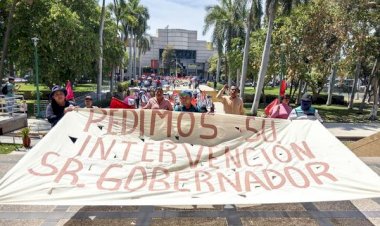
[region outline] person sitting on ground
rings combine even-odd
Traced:
[[[193,106],[191,102],[192,98],[192,92],[188,90],[185,90],[180,93],[180,105],[176,105],[174,110],[176,111],[189,112],[199,112],[197,108]]]
[[[291,95],[286,94],[285,95],[280,97],[280,103],[273,107],[271,110],[269,117],[271,118],[275,118],[288,119],[289,115],[292,110],[293,109],[289,106],[290,96]]]
[[[223,104],[224,112],[227,114],[231,114],[244,115],[244,105],[242,100],[238,95],[239,90],[236,86],[231,86],[230,91],[230,96],[222,96],[225,91],[227,90],[228,86],[229,85],[224,85],[223,89],[220,90],[217,95],[216,98],[220,99],[222,104]]]
[[[60,119],[68,112],[75,110],[76,108],[72,102],[66,100],[67,90],[57,85],[52,88],[52,90],[50,96],[51,101],[47,107],[46,112],[46,117],[53,128],[56,125]]]
[[[91,96],[86,96],[85,99],[85,107],[83,108],[98,108],[95,106],[93,106],[93,100]]]
[[[155,92],[155,96],[149,99],[148,103],[142,108],[145,109],[159,109],[173,111],[173,108],[169,100],[166,100],[163,95],[163,89],[160,87],[158,87]]]
[[[309,94],[304,94],[302,97],[300,106],[292,110],[288,118],[288,119],[293,120],[302,120],[306,119],[313,120],[318,120],[322,123],[323,121],[319,114],[318,115],[318,110],[312,107],[312,96]]]

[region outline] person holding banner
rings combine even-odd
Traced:
[[[46,117],[53,128],[56,124],[57,124],[60,119],[68,112],[75,110],[76,108],[72,102],[66,100],[67,90],[57,85],[52,88],[52,91],[49,97],[50,97],[51,101],[47,107],[46,112]]]
[[[293,109],[289,106],[290,96],[291,95],[286,94],[282,96],[281,95],[280,100],[281,102],[275,106],[271,109],[269,117],[272,118],[288,119],[289,115],[292,110]]]
[[[155,92],[155,97],[150,98],[148,102],[143,108],[144,109],[159,109],[173,111],[173,108],[169,100],[166,100],[163,95],[163,89],[160,87],[158,87]]]
[[[180,93],[180,105],[176,105],[174,109],[174,111],[191,112],[199,112],[199,110],[195,107],[194,106],[191,102],[192,94],[192,92],[188,90],[185,90]]]
[[[306,93],[306,94],[303,95],[301,101],[301,106],[298,107],[292,110],[288,118],[288,119],[293,120],[302,120],[306,119],[313,120],[317,120],[323,123],[323,121],[319,114],[318,115],[318,110],[314,108],[311,106],[312,102],[312,97],[311,95]]]
[[[244,115],[244,111],[243,102],[241,98],[239,98],[237,94],[238,94],[239,90],[237,87],[233,86],[231,86],[230,91],[230,96],[222,96],[225,91],[227,90],[228,86],[229,85],[224,85],[223,89],[220,90],[216,97],[216,98],[220,99],[222,103],[224,108],[224,112],[227,114],[231,114]]]
[[[89,95],[85,97],[85,107],[83,108],[98,108],[95,106],[93,106],[93,100],[91,96]]]

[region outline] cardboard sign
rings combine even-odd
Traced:
[[[362,162],[346,147],[332,135],[317,121],[294,121],[270,119],[232,115],[219,115],[151,110],[101,109],[82,109],[77,112],[70,112],[30,151],[0,180],[0,204],[77,205],[184,205],[241,204],[329,201],[380,197],[380,177]]]

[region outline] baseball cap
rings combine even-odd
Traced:
[[[192,97],[192,92],[188,90],[183,90],[182,92],[181,90],[180,96],[187,96]]]
[[[312,99],[312,95],[306,93],[302,96],[301,100],[306,101],[310,101],[311,102],[313,98]]]

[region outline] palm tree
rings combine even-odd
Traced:
[[[129,34],[129,39],[128,43],[129,49],[129,57],[128,76],[137,75],[136,70],[136,52],[137,40],[138,36],[144,34],[147,28],[147,21],[149,18],[149,13],[147,8],[140,4],[140,0],[129,0],[127,4],[122,4],[124,9],[123,13],[125,24],[125,34],[127,38]]]
[[[101,98],[101,90],[102,82],[103,64],[103,32],[104,28],[105,12],[105,0],[103,0],[102,5],[101,18],[100,23],[99,36],[100,50],[98,66],[99,66],[98,76],[97,89],[97,99],[100,100]]]
[[[242,74],[240,84],[240,97],[244,99],[244,94],[245,82],[247,75],[248,61],[250,42],[250,36],[251,30],[254,30],[258,29],[260,25],[261,11],[261,2],[257,0],[252,0],[249,14],[247,18],[247,29],[245,39],[244,54],[243,52]],[[256,21],[256,26],[252,29],[252,23]]]
[[[138,53],[139,67],[139,74],[141,77],[142,73],[141,60],[141,55],[146,53],[146,52],[150,50],[151,43],[153,42],[151,36],[150,36],[146,34],[142,36],[137,40]]]
[[[236,37],[244,37],[245,32],[244,29],[244,19],[242,19],[246,17],[247,12],[246,8],[247,0],[220,0],[218,5],[208,6],[206,8],[207,13],[205,19],[204,34],[210,29],[210,27],[214,26],[213,37],[213,43],[217,46],[218,52],[218,61],[221,63],[222,51],[229,52],[232,46],[232,39]],[[231,79],[230,60],[227,53],[226,62],[227,60],[226,70],[228,73],[228,80],[230,86],[231,84]]]
[[[266,14],[268,18],[268,28],[263,52],[262,57],[256,89],[255,95],[251,111],[253,115],[257,115],[257,112],[262,91],[265,77],[267,70],[269,62],[270,50],[271,38],[273,29],[273,25],[275,17],[277,5],[281,2],[283,7],[283,14],[289,14],[292,8],[301,2],[296,0],[266,0]],[[304,1],[302,2],[306,3],[309,1]]]

